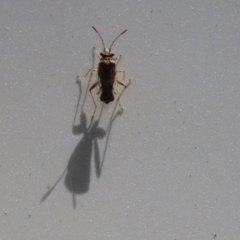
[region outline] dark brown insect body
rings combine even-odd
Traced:
[[[83,76],[83,78],[87,76],[89,72],[97,72],[98,74],[98,80],[91,86],[89,90],[91,94],[95,107],[92,118],[94,116],[97,106],[94,99],[91,91],[98,85],[100,85],[100,89],[98,93],[100,93],[101,91],[100,100],[103,102],[107,104],[115,99],[114,98],[114,83],[116,82],[126,88],[127,86],[125,83],[117,79],[116,78],[117,73],[122,73],[123,75],[123,79],[125,82],[125,71],[121,70],[116,70],[116,65],[118,61],[121,56],[114,57],[114,53],[111,52],[111,48],[114,43],[117,39],[119,37],[127,31],[128,30],[125,30],[115,38],[115,39],[112,43],[109,49],[105,48],[103,40],[101,36],[98,32],[95,27],[92,27],[98,34],[100,38],[102,41],[103,47],[103,51],[99,54],[94,47],[95,52],[98,57],[100,61],[97,69],[94,68],[89,70],[85,76]],[[123,92],[124,91],[122,91],[117,100],[121,109],[123,110],[123,109],[119,101],[120,98]]]
[[[102,101],[107,104],[112,101],[114,100],[113,89],[113,85],[115,80],[116,74],[116,65],[114,60],[112,59],[103,58],[105,59],[99,62],[98,69],[98,75],[100,80],[101,88],[101,95],[100,97],[101,101]]]

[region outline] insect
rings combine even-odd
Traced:
[[[91,91],[98,85],[101,87],[97,93],[98,95],[100,92],[100,100],[105,103],[107,104],[113,101],[114,99],[114,94],[116,94],[114,90],[114,84],[117,83],[122,86],[124,87],[117,100],[118,104],[123,112],[123,109],[120,103],[120,98],[124,90],[127,86],[124,82],[117,79],[116,78],[117,73],[122,73],[123,75],[123,79],[125,82],[125,71],[123,70],[118,70],[117,71],[116,66],[118,62],[121,57],[121,55],[114,57],[114,53],[111,50],[112,47],[115,41],[122,35],[127,31],[127,29],[125,30],[116,37],[113,41],[108,50],[107,48],[106,50],[105,45],[103,39],[97,30],[93,25],[92,27],[96,32],[99,36],[102,42],[103,47],[103,51],[99,54],[94,47],[94,50],[100,61],[99,60],[98,68],[93,68],[88,70],[88,71],[85,75],[80,77],[85,77],[91,72],[97,72],[98,76],[98,80],[91,86],[89,90],[94,104],[94,111],[92,117],[93,118],[96,111],[97,106]]]

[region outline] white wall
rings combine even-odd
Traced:
[[[56,1],[4,0],[0,5],[0,139],[1,143],[0,160],[0,199],[1,203],[0,224],[0,240],[37,239],[167,239],[172,240],[191,239],[236,239],[240,234],[239,205],[240,189],[239,159],[240,83],[240,50],[239,46],[240,6],[239,1],[184,0],[180,1],[107,1],[103,0],[92,2],[71,0],[67,1]],[[98,107],[93,123],[89,128],[93,108],[93,104],[87,88],[96,80],[95,74],[81,81],[81,85],[76,84],[76,77],[86,73],[89,68],[97,65],[98,59],[92,53],[92,48],[102,49],[101,40],[90,26],[95,26],[101,33],[107,47],[120,32],[127,28],[128,32],[119,38],[112,49],[117,55],[123,54],[118,68],[126,70],[126,77],[133,80],[120,99],[125,111],[120,115],[115,115],[120,108],[113,103],[102,107],[99,96],[94,93]],[[109,125],[112,116],[115,120]]]

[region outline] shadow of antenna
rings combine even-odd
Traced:
[[[64,176],[67,169],[66,167],[65,169],[61,175],[52,187],[48,190],[46,194],[44,194],[44,195],[41,199],[40,203],[42,203],[44,200],[45,202],[45,200],[52,192],[55,188],[59,182],[63,177]]]

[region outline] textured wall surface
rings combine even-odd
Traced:
[[[0,6],[0,144],[0,200],[1,204],[0,219],[0,240],[33,239],[37,240],[84,239],[146,239],[179,240],[238,239],[240,235],[240,186],[240,165],[239,161],[240,151],[240,83],[239,79],[240,73],[240,1],[187,0],[139,1],[104,0],[94,1],[61,0],[57,1],[2,0]],[[98,109],[92,122],[91,117],[94,107],[88,88],[97,80],[95,73],[76,83],[77,76],[85,74],[89,68],[97,67],[98,59],[93,53],[93,47],[102,51],[101,40],[91,26],[95,26],[101,34],[107,48],[121,31],[128,29],[114,44],[112,49],[116,55],[123,54],[117,68],[126,70],[126,79],[132,78],[131,84],[122,95],[121,102],[124,110],[121,115],[116,101],[107,105],[101,104],[97,90],[92,92]],[[116,84],[115,89],[118,95],[122,88]],[[120,73],[118,79],[123,80]]]

